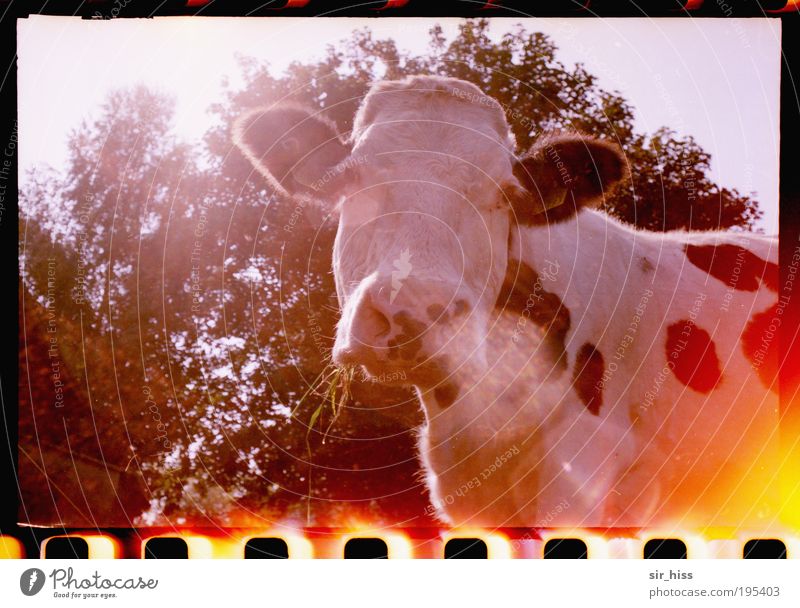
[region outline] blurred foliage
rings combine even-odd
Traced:
[[[569,69],[557,60],[557,47],[546,35],[515,28],[496,43],[489,39],[487,20],[464,21],[455,40],[447,41],[438,25],[430,30],[430,52],[418,57],[400,51],[392,40],[376,40],[368,30],[358,31],[315,64],[293,63],[283,75],[272,74],[267,63],[240,57],[244,87],[225,86],[222,100],[210,108],[210,122],[201,150],[182,144],[172,131],[173,100],[142,87],[112,92],[95,119],[76,128],[70,136],[69,162],[63,174],[43,169],[27,177],[21,197],[20,384],[20,463],[24,509],[20,519],[87,525],[190,523],[197,525],[262,525],[275,519],[306,525],[339,525],[359,519],[381,524],[425,525],[427,500],[415,451],[414,427],[423,422],[412,394],[355,378],[352,402],[334,419],[326,409],[311,429],[308,425],[323,397],[301,398],[326,370],[337,313],[330,259],[336,218],[277,197],[230,142],[230,125],[245,109],[291,99],[323,110],[347,134],[361,98],[374,80],[421,72],[469,79],[514,112],[509,118],[522,154],[545,131],[573,129],[618,141],[628,156],[632,177],[605,203],[608,213],[645,229],[752,229],[760,214],[756,200],[713,184],[709,177],[709,157],[691,137],[680,138],[666,127],[649,136],[634,132],[632,107],[617,93],[603,90],[581,64]],[[53,362],[58,361],[64,407],[55,405]]]

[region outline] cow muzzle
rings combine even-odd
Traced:
[[[333,350],[333,361],[339,365],[360,365],[373,377],[391,377],[401,379],[395,383],[423,385],[439,381],[446,373],[446,362],[448,358],[443,351],[441,338],[446,329],[463,322],[470,309],[469,299],[459,294],[458,286],[449,286],[441,282],[410,279],[401,282],[390,277],[384,280],[375,278],[365,280],[350,297],[344,307]]]

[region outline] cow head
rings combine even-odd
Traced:
[[[543,138],[527,156],[516,158],[513,137],[500,104],[466,81],[438,77],[418,76],[374,84],[359,107],[349,139],[340,138],[333,124],[318,113],[291,106],[256,109],[243,116],[235,126],[235,142],[276,189],[293,197],[312,198],[339,211],[339,227],[332,258],[341,313],[333,354],[335,363],[363,366],[368,373],[426,389],[442,384],[456,366],[484,362],[486,337],[509,264],[510,233],[519,227],[564,221],[582,208],[599,204],[606,189],[621,178],[623,162],[619,149],[612,144],[574,134]]]

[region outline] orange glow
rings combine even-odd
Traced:
[[[594,534],[587,534],[584,532],[579,538],[585,542],[587,546],[587,557],[595,559],[600,558],[605,559],[611,557],[610,545],[609,540],[601,536]]]
[[[24,557],[24,551],[20,542],[11,536],[0,536],[0,559],[20,559]]]
[[[785,525],[785,529],[796,532],[800,531],[800,484],[796,478],[798,472],[794,470],[791,472],[795,479],[791,479],[788,471],[785,477],[783,508],[782,515],[782,520]],[[784,468],[789,469],[788,463]]]
[[[265,529],[231,530],[228,536],[206,536],[191,530],[175,533],[157,534],[142,538],[140,557],[144,558],[144,546],[151,538],[180,538],[187,543],[189,559],[243,559],[245,544],[253,537],[276,537],[286,541],[291,559],[306,559],[315,558],[342,559],[346,542],[355,538],[379,538],[387,543],[389,559],[442,558],[444,546],[449,540],[461,538],[480,539],[486,543],[489,559],[542,558],[544,546],[549,539],[578,538],[587,544],[588,559],[642,559],[645,544],[651,539],[678,538],[686,544],[688,559],[741,559],[745,542],[755,539],[777,538],[785,543],[789,559],[800,558],[800,535],[763,530],[722,528],[707,528],[701,531],[676,530],[667,528],[643,530],[631,537],[623,535],[612,529],[603,531],[595,529],[565,528],[537,530],[541,538],[534,538],[520,529],[520,534],[477,528],[462,528],[442,531],[439,536],[419,538],[397,529],[376,529],[363,526],[324,531],[310,530],[305,536],[302,531],[286,532],[281,529]],[[92,534],[73,534],[88,542],[90,559],[118,559],[123,557],[120,541],[108,535]],[[20,559],[25,557],[24,548],[18,540],[9,536],[0,536],[0,559]],[[48,541],[59,536],[45,540],[43,551]]]
[[[715,540],[709,541],[706,550],[707,554],[706,557],[713,559],[740,559],[742,555],[743,546],[738,540]]]
[[[244,550],[245,546],[250,539],[260,537],[272,537],[279,538],[286,542],[288,549],[288,554],[290,559],[309,559],[314,557],[314,548],[312,542],[300,534],[283,530],[276,530],[253,530],[248,532],[242,537],[235,541],[232,554],[225,557],[240,558],[244,555]],[[214,540],[215,546],[218,540]]]
[[[45,556],[48,543],[52,540],[58,538],[82,538],[88,545],[88,559],[115,559],[121,557],[120,545],[118,541],[111,536],[93,533],[86,534],[78,533],[53,536],[46,539],[41,547],[41,557]]]
[[[613,559],[639,559],[642,555],[643,546],[641,542],[636,539],[626,538],[614,538],[609,540],[607,544],[605,557]]]
[[[443,536],[444,545],[450,540],[460,538],[477,538],[485,542],[487,546],[489,559],[508,559],[514,557],[511,543],[507,535],[499,532],[476,528],[460,528],[447,532]]]
[[[105,535],[100,535],[95,534],[91,535],[79,535],[87,542],[89,549],[89,559],[113,559],[117,558],[121,555],[119,542],[112,537]]]
[[[791,12],[795,12],[800,11],[800,0],[787,0],[787,1],[784,7],[780,9],[765,11],[772,14]]]
[[[712,557],[710,544],[700,534],[690,532],[688,533],[683,533],[680,537],[686,545],[687,549],[687,558],[692,559],[706,559]]]
[[[781,522],[787,528],[796,532],[800,532],[800,399],[796,398],[784,409],[780,426],[781,442],[781,460],[779,468],[782,505],[781,514]]]
[[[414,551],[411,541],[407,535],[394,529],[376,528],[353,515],[343,526],[340,534],[335,534],[326,538],[315,539],[314,545],[318,548],[316,554],[321,557],[336,558],[342,558],[344,554],[344,547],[349,540],[356,538],[378,538],[386,542],[389,559],[414,558]]]
[[[608,545],[608,539],[603,538],[588,530],[576,528],[559,528],[539,531],[542,539],[537,558],[542,558],[544,553],[544,549],[547,542],[554,539],[575,538],[582,540],[587,545],[587,558],[592,559],[610,557],[610,549]]]
[[[342,558],[344,554],[344,547],[349,540],[356,538],[378,538],[384,541],[387,545],[388,559],[406,559],[414,557],[412,545],[409,538],[405,535],[401,533],[392,531],[363,529],[357,532],[348,533],[338,538],[336,542],[337,551],[329,557]]]

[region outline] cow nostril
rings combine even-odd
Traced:
[[[391,330],[391,323],[387,316],[375,307],[371,306],[365,311],[366,317],[365,322],[371,330],[372,338],[379,339],[388,336]]]

